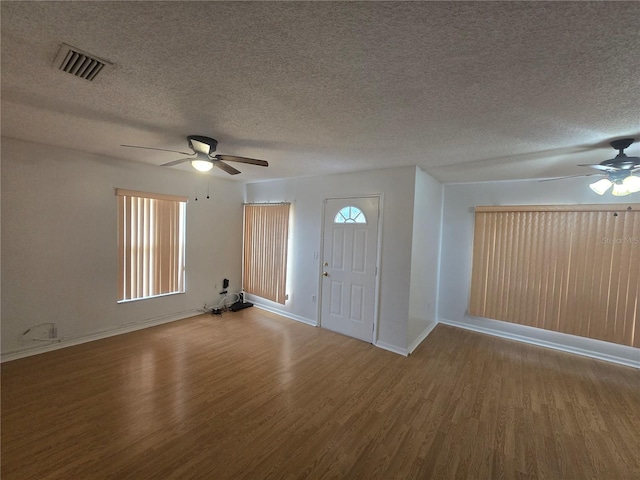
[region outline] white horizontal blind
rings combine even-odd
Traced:
[[[172,293],[185,292],[185,223],[187,198],[117,189],[116,193],[118,200],[118,250],[119,270],[118,301],[122,301],[145,298]]]
[[[476,207],[471,294],[469,313],[475,316],[505,321],[632,346],[640,347],[640,204],[605,205],[486,207]]]
[[[285,204],[253,204],[244,206],[244,234],[243,257],[243,291],[285,305],[286,295],[287,252],[290,204]]]

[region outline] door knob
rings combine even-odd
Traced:
[[[323,276],[327,277],[328,275],[328,271],[327,273],[326,271],[322,273],[322,277]]]

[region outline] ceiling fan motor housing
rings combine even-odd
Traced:
[[[623,150],[627,148],[634,142],[634,138],[627,138],[625,139],[621,139],[613,141],[610,142],[610,144],[614,149],[619,150],[621,154]]]
[[[209,155],[216,151],[218,141],[212,138],[208,137],[195,135],[187,136],[189,146],[195,153],[200,152]],[[204,147],[208,145],[208,148]]]
[[[636,157],[629,157],[624,153],[624,149],[628,148],[634,141],[633,137],[632,138],[621,139],[610,142],[610,145],[615,149],[619,151],[618,155],[615,158],[601,162],[600,165],[609,167],[613,167],[619,170],[635,170],[640,164],[640,158]]]

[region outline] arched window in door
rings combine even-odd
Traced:
[[[364,214],[358,207],[354,206],[346,206],[339,211],[336,215],[334,219],[334,224],[354,223],[365,224],[367,223],[366,218]]]

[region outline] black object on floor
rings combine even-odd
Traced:
[[[228,310],[235,312],[253,306],[253,304],[249,302],[244,302],[238,301],[230,306]]]

